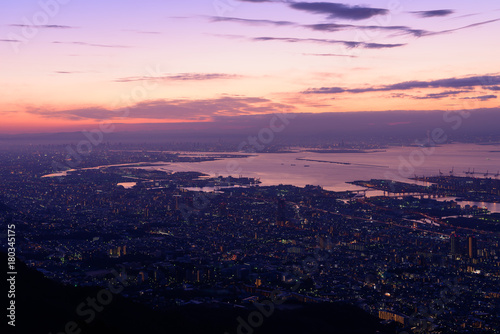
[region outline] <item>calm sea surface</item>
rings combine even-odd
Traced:
[[[408,182],[407,177],[438,175],[440,171],[447,176],[453,168],[454,175],[465,176],[464,171],[475,170],[475,177],[483,177],[488,172],[488,177],[493,177],[500,169],[500,147],[468,144],[453,144],[440,147],[431,148],[419,147],[395,147],[372,153],[314,153],[310,152],[257,154],[256,156],[245,158],[238,158],[192,163],[170,163],[147,168],[175,171],[196,171],[206,173],[211,175],[256,177],[260,179],[263,185],[289,184],[298,186],[313,185],[319,185],[328,190],[338,191],[347,190],[357,190],[362,188],[345,183],[350,181],[376,179],[390,179]],[[300,160],[296,159],[320,160],[334,163]]]
[[[334,191],[353,190],[363,190],[364,188],[345,183],[350,181],[376,179],[389,179],[406,182],[412,182],[407,177],[439,175],[439,172],[449,176],[452,169],[455,176],[465,176],[466,171],[475,171],[474,177],[483,177],[500,178],[497,174],[500,169],[500,146],[467,144],[452,144],[439,147],[430,148],[422,147],[392,147],[386,150],[369,153],[317,153],[304,151],[292,153],[267,153],[245,158],[234,158],[212,161],[189,163],[167,163],[141,168],[170,171],[196,171],[208,174],[212,176],[240,176],[259,178],[263,186],[269,185],[288,184],[302,187],[306,185],[320,185],[325,189]],[[477,205],[481,207],[487,207],[493,212],[500,212],[500,205],[492,203],[482,203],[462,202],[461,204]],[[185,152],[189,156],[214,154],[211,152],[199,153]],[[367,196],[380,195],[381,191],[368,191]],[[50,174],[55,177],[60,174]]]

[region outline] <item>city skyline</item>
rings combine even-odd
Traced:
[[[210,122],[218,118],[281,112],[294,113],[350,112],[359,111],[498,109],[497,92],[500,88],[500,75],[497,71],[500,46],[491,41],[500,24],[500,7],[490,1],[448,1],[411,3],[407,1],[371,1],[366,5],[359,2],[318,2],[199,0],[173,4],[159,1],[134,2],[54,1],[19,1],[5,4],[0,17],[1,23],[0,47],[2,55],[2,122],[0,133],[62,132],[89,129],[104,121],[127,124],[129,129],[141,129],[140,124]]]

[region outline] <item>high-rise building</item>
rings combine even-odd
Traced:
[[[454,255],[459,254],[459,240],[458,236],[454,233],[450,236],[450,246],[451,244],[450,251],[453,256]]]
[[[284,199],[280,199],[278,200],[277,217],[277,222],[276,222],[278,226],[285,226],[286,222],[286,203]]]
[[[477,242],[476,238],[472,235],[468,237],[468,252],[469,258],[476,258],[477,256]]]

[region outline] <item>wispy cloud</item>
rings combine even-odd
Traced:
[[[369,43],[352,41],[334,40],[328,39],[306,38],[294,38],[272,37],[254,37],[249,40],[258,41],[279,41],[291,43],[306,42],[318,43],[323,44],[341,44],[349,48],[354,48],[379,49],[400,47],[407,44],[393,44],[373,43]]]
[[[481,13],[473,13],[469,14],[466,14],[458,16],[451,17],[446,20],[448,21],[453,20],[457,20],[465,18],[470,17],[481,15]]]
[[[496,19],[479,22],[472,24],[467,25],[462,27],[451,29],[441,31],[437,32],[430,32],[425,35],[428,36],[443,34],[454,32],[462,30],[476,27],[480,26],[485,25],[499,21],[500,21],[500,17],[499,19]]]
[[[470,100],[475,100],[486,101],[491,99],[495,99],[498,97],[495,95],[482,95],[484,96],[470,97],[465,97],[461,99],[465,99]]]
[[[219,98],[196,100],[157,100],[141,102],[126,108],[109,109],[101,107],[94,107],[64,110],[49,110],[45,108],[34,109],[28,110],[29,113],[48,118],[57,118],[75,120],[112,120],[121,119],[126,112],[128,119],[182,120],[199,121],[205,121],[217,116],[232,116],[262,114],[267,114],[275,112],[281,112],[284,110],[294,110],[293,106],[277,103],[267,99],[258,97],[224,96]]]
[[[356,58],[359,56],[349,55],[337,54],[333,54],[327,53],[329,54],[323,54],[307,53],[303,53],[303,55],[308,56],[312,56],[329,57],[343,57]]]
[[[448,9],[443,9],[445,10],[437,10],[419,11],[415,11],[411,12],[411,13],[423,18],[438,17],[448,16],[454,13],[456,11]]]
[[[179,74],[174,74],[162,76],[158,76],[150,77],[152,76],[131,77],[121,78],[114,80],[117,82],[121,82],[148,81],[152,80],[159,81],[204,81],[211,80],[236,79],[241,78],[244,76],[234,74],[214,73],[181,73]]]
[[[456,28],[440,31],[431,31],[404,26],[359,25],[351,24],[328,23],[310,24],[301,24],[289,21],[283,21],[251,19],[232,17],[208,17],[213,22],[230,22],[248,25],[259,26],[274,26],[278,27],[283,26],[302,28],[322,32],[331,32],[333,33],[348,30],[377,31],[391,33],[389,37],[408,35],[419,38],[428,37],[452,33],[459,31],[493,23],[499,21],[500,19],[496,19],[479,22]],[[279,37],[269,37],[250,37],[245,39],[253,41],[278,41],[291,43],[304,42],[310,42],[326,44],[341,44],[349,48],[380,49],[386,49],[395,48],[407,45],[407,43],[372,43],[331,39],[311,38]],[[424,15],[432,15],[437,16],[439,11],[426,11]],[[228,38],[246,38],[242,36],[224,35],[217,35]],[[419,12],[422,16],[425,12]]]
[[[74,74],[91,73],[99,73],[96,71],[70,71],[58,70],[60,71],[55,71],[52,73],[59,74]]]
[[[309,94],[328,94],[351,93],[357,94],[361,93],[387,91],[395,91],[430,88],[461,88],[482,87],[495,86],[500,84],[500,75],[487,75],[485,76],[476,76],[461,78],[451,78],[429,81],[410,81],[398,83],[390,85],[380,86],[375,86],[363,88],[324,87],[318,88],[312,88],[305,91],[302,93]]]
[[[79,42],[75,41],[71,42],[54,41],[51,43],[58,44],[67,44],[72,45],[89,46],[93,47],[110,48],[130,48],[130,46],[119,45],[107,44],[96,44],[84,42]]]
[[[471,91],[469,90],[455,90],[453,91],[445,91],[438,93],[426,94],[428,95],[422,96],[412,96],[412,98],[417,99],[440,99],[452,96],[454,96],[458,95],[462,93],[468,93]]]
[[[123,31],[136,33],[139,34],[148,34],[155,35],[162,34],[161,32],[155,31],[149,31],[133,30],[123,30]]]
[[[14,27],[29,28],[33,28],[52,29],[74,29],[78,28],[78,27],[63,25],[36,25],[16,24],[11,24],[9,25]]]
[[[315,31],[330,32],[338,32],[348,30],[353,30],[357,29],[362,30],[374,30],[392,32],[398,32],[402,34],[407,34],[419,37],[423,36],[429,33],[427,30],[415,29],[405,26],[377,26],[371,25],[367,26],[347,24],[327,23],[303,25],[298,23],[287,21],[262,20],[256,19],[248,19],[232,17],[210,17],[212,22],[231,22],[249,25],[260,26],[289,26],[298,27]]]
[[[259,20],[232,18],[213,18],[213,21],[229,21],[257,25],[286,25],[300,27],[320,31],[336,32],[348,29],[390,31],[421,37],[432,36],[449,33],[493,23],[499,21],[500,19],[496,19],[474,23],[469,25],[457,28],[434,32],[421,29],[416,29],[405,26],[376,26],[372,25],[368,26],[332,23],[327,23],[304,25],[287,21]],[[379,15],[385,15],[389,13],[388,9],[366,7],[364,6],[352,6],[339,3],[319,2],[296,2],[285,0],[278,1],[266,0],[238,0],[240,1],[258,3],[278,2],[286,4],[292,8],[318,14],[327,14],[329,18],[360,20],[367,19]],[[451,9],[442,9],[438,10],[417,11],[409,12],[423,18],[450,16],[456,12]],[[477,15],[476,13],[462,16],[463,17]]]
[[[369,30],[375,30],[393,32],[399,32],[403,34],[407,34],[419,37],[423,36],[429,33],[428,31],[419,29],[413,29],[409,27],[405,26],[374,26],[372,25],[368,26],[356,25],[344,24],[326,23],[321,24],[303,25],[302,27],[310,29],[317,31],[336,32],[350,29]]]
[[[286,26],[295,26],[298,24],[293,22],[287,21],[262,20],[258,19],[248,19],[232,17],[210,17],[211,21],[214,22],[233,22],[251,25],[263,25]]]

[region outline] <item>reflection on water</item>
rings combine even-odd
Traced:
[[[440,171],[447,176],[452,170],[456,176],[466,176],[465,171],[476,170],[475,177],[482,177],[488,171],[498,170],[500,165],[500,150],[496,153],[496,147],[470,144],[455,144],[432,148],[406,147],[393,147],[386,150],[369,153],[322,153],[306,152],[257,154],[246,158],[231,158],[212,161],[176,163],[150,163],[154,166],[140,166],[140,164],[132,164],[144,169],[180,172],[194,171],[208,174],[212,176],[241,176],[261,179],[261,186],[287,184],[302,187],[308,185],[318,185],[327,190],[338,191],[350,190],[354,191],[367,189],[362,187],[345,183],[358,180],[385,179],[429,185],[428,183],[409,180],[408,177],[427,175],[425,176],[437,175]],[[481,203],[469,203],[481,207],[486,207],[493,212],[500,212],[499,204]],[[377,196],[384,195],[382,191],[367,190],[366,196]],[[67,172],[45,175],[48,176],[64,176]],[[213,154],[213,152],[196,152],[200,155],[207,154]],[[462,206],[470,202],[461,202]]]
[[[66,171],[60,172],[49,174],[42,176],[42,178],[53,177],[60,177],[67,176],[68,172],[74,171],[76,170],[68,170]]]
[[[157,162],[140,162],[138,163],[114,164],[110,165],[104,165],[100,166],[83,168],[79,169],[69,169],[65,171],[49,174],[42,176],[42,178],[53,177],[59,177],[66,176],[69,174],[68,173],[80,170],[91,170],[103,168],[108,167],[132,166],[140,166],[141,164],[154,165],[159,163]],[[161,170],[163,168],[157,168]]]
[[[458,201],[460,202],[456,202],[463,208],[467,205],[471,206],[471,207],[475,205],[479,208],[485,208],[491,212],[494,213],[500,213],[500,203],[479,202],[465,201]],[[439,201],[452,201],[450,200],[456,201],[456,197],[444,197],[446,198],[442,198],[436,199]]]
[[[246,158],[188,163],[171,163],[148,168],[155,169],[161,167],[173,171],[196,171],[206,173],[212,176],[241,176],[259,178],[264,186],[268,185],[289,184],[298,186],[313,185],[319,185],[328,190],[338,191],[349,190],[361,190],[365,188],[345,183],[350,181],[376,179],[389,179],[407,182],[414,182],[407,177],[436,175],[441,171],[447,174],[453,169],[455,174],[465,176],[464,172],[474,167],[476,171],[496,170],[500,164],[500,154],[490,152],[494,147],[469,144],[455,144],[433,148],[432,154],[425,155],[419,160],[414,159],[415,152],[420,152],[421,148],[409,147],[393,147],[383,152],[367,153],[318,153],[308,152],[260,154]],[[306,161],[296,159],[308,159]],[[482,176],[478,172],[476,176]]]
[[[118,183],[117,186],[122,186],[126,189],[129,189],[133,187],[138,183],[134,182],[121,182],[123,183]]]

